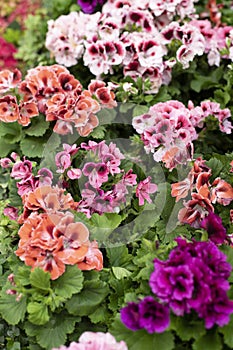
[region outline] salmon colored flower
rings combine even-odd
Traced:
[[[11,71],[6,69],[7,70],[4,70],[0,71],[0,93],[4,93],[9,90],[9,89],[14,88],[20,83],[22,75],[20,71],[17,68]]]
[[[209,199],[207,198],[202,197],[201,195],[196,193],[192,193],[192,199],[185,203],[185,207],[180,210],[178,214],[178,218],[181,223],[189,224],[190,225],[196,228],[199,228],[201,220],[205,218],[206,214],[207,214],[214,211],[214,209]]]
[[[19,231],[20,240],[16,254],[20,259],[24,261],[26,265],[33,267],[31,268],[39,267],[50,273],[52,280],[56,279],[65,272],[65,264],[73,265],[78,264],[78,268],[86,270],[95,269],[100,270],[103,266],[103,261],[102,254],[98,249],[96,242],[90,243],[89,238],[89,232],[86,226],[80,222],[74,222],[74,216],[69,212],[56,212],[52,214],[33,212],[24,222]]]
[[[19,109],[16,98],[15,96],[7,95],[1,98],[0,99],[0,120],[4,122],[14,122],[18,120],[19,118]]]
[[[46,212],[53,213],[60,211],[64,211],[70,209],[75,208],[75,203],[72,197],[69,193],[64,195],[65,190],[57,187],[52,187],[50,184],[45,186],[38,187],[33,191],[27,193],[22,197],[24,206],[24,210],[23,214],[19,217],[19,223],[22,223],[28,216],[31,212],[40,210],[41,209]]]
[[[233,188],[230,184],[223,180],[219,178],[216,178],[212,184],[211,197],[211,201],[214,203],[218,202],[219,203],[225,206],[230,204],[233,199]]]
[[[101,252],[98,248],[98,245],[96,241],[92,241],[89,246],[88,251],[85,256],[82,262],[80,262],[76,265],[82,270],[91,270],[93,269],[98,271],[102,270],[103,266],[103,256]]]
[[[18,123],[22,125],[22,126],[26,126],[30,124],[31,120],[30,120],[31,118],[39,115],[38,107],[37,106],[35,102],[21,102],[19,106],[19,114]]]

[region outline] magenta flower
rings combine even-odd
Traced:
[[[208,234],[209,239],[215,243],[216,244],[222,244],[226,238],[226,230],[224,226],[222,224],[222,220],[218,215],[213,213],[214,212],[210,212],[201,222],[200,226],[206,230]]]
[[[139,308],[140,326],[147,330],[148,333],[161,333],[166,330],[169,326],[170,322],[169,311],[169,307],[162,304],[154,300],[154,298],[150,296],[148,296],[143,299],[139,304]]]
[[[5,216],[9,217],[9,219],[13,220],[17,220],[18,218],[18,209],[15,207],[11,206],[7,206],[4,210],[3,212]]]
[[[152,201],[150,197],[149,198],[149,194],[153,193],[157,191],[157,185],[150,182],[151,181],[151,177],[150,176],[148,177],[142,181],[140,181],[136,189],[136,197],[140,198],[139,199],[139,204],[140,206],[144,205],[144,204],[145,199],[148,203],[152,203]]]
[[[182,239],[177,238],[178,246],[171,251],[168,260],[162,261],[155,259],[154,264],[154,270],[151,275],[149,283],[153,292],[161,301],[166,303],[176,315],[181,316],[194,310],[199,316],[205,320],[205,327],[208,329],[215,325],[223,326],[229,322],[230,314],[233,313],[233,302],[229,300],[227,292],[230,287],[228,280],[231,272],[231,266],[226,260],[227,257],[221,252],[213,242],[198,242],[194,241],[189,243]]]
[[[77,2],[78,4],[81,8],[84,13],[90,14],[94,12],[96,7],[97,7],[98,4],[102,5],[103,4],[105,0],[78,0]]]
[[[15,178],[16,179],[20,179],[25,180],[31,176],[32,168],[32,163],[28,160],[23,160],[25,161],[20,161],[15,163],[12,169],[11,173],[11,177]]]
[[[120,310],[121,320],[127,328],[128,328],[134,331],[141,329],[142,327],[140,324],[139,308],[139,304],[138,304],[134,302],[129,302],[128,305]]]

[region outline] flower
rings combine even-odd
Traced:
[[[218,215],[213,213],[214,212],[210,212],[202,221],[201,220],[200,227],[205,229],[207,231],[209,239],[215,243],[216,244],[220,244],[224,242],[226,238],[226,230],[224,226],[222,224],[222,220]]]
[[[64,346],[62,346],[58,348],[54,348],[51,350],[101,350],[99,349],[108,350],[126,350],[128,349],[126,343],[123,341],[117,342],[113,336],[109,333],[97,332],[96,333],[92,332],[85,332],[80,336],[78,344],[77,342],[72,342],[68,347]]]
[[[134,331],[141,329],[142,327],[140,324],[139,308],[139,304],[134,302],[129,302],[128,305],[120,310],[121,320],[125,325],[128,328]]]
[[[169,257],[165,262],[158,259],[154,259],[154,270],[150,277],[149,284],[154,294],[158,297],[160,301],[166,303],[176,315],[182,316],[186,313],[190,313],[192,309],[197,312],[198,316],[205,320],[205,326],[208,330],[216,324],[222,326],[228,323],[230,318],[230,314],[233,313],[233,301],[230,301],[227,295],[227,291],[230,287],[228,280],[231,270],[231,266],[226,260],[227,257],[221,252],[213,242],[198,242],[194,241],[189,243],[179,237],[177,240],[178,246],[171,251]]]
[[[150,182],[151,181],[151,177],[149,176],[144,180],[139,182],[139,183],[136,189],[136,197],[140,198],[139,199],[139,206],[144,205],[144,204],[145,199],[148,203],[152,203],[152,201],[149,196],[149,194],[154,193],[157,191],[157,185]]]
[[[161,333],[167,329],[169,325],[170,321],[169,314],[169,307],[160,303],[156,301],[155,301],[153,297],[148,296],[143,299],[139,304],[139,318],[140,326],[148,331],[148,333]]]

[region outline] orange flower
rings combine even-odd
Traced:
[[[172,187],[171,194],[174,197],[176,197],[176,202],[177,202],[182,198],[186,198],[188,195],[190,190],[191,190],[193,182],[193,177],[189,174],[187,178],[182,181],[175,183],[171,184],[171,189]]]
[[[54,213],[58,211],[64,211],[70,209],[76,209],[76,204],[70,194],[64,194],[65,190],[58,187],[53,187],[49,185],[45,185],[47,186],[42,186],[37,188],[32,192],[27,193],[22,197],[24,206],[24,210],[23,214],[19,218],[18,222],[21,223],[27,218],[32,211],[37,211],[42,208],[45,212]]]
[[[0,99],[0,120],[4,122],[14,122],[18,120],[19,118],[19,109],[16,98],[15,96],[7,95],[1,98]]]
[[[87,258],[87,264],[90,265],[90,269],[95,268],[93,264],[95,263],[97,269],[99,269],[101,260],[100,255],[101,253],[96,250],[96,244],[92,247],[89,241],[89,232],[86,226],[80,222],[74,222],[74,216],[69,212],[64,213],[60,212],[50,215],[47,213],[40,214],[33,212],[26,220],[19,231],[20,240],[16,255],[25,262],[25,264],[33,268],[40,267],[51,274],[51,279],[55,279],[64,273],[66,264],[73,265],[82,262]]]
[[[178,216],[179,221],[182,223],[188,224],[194,227],[199,228],[200,226],[200,221],[205,217],[208,212],[214,211],[214,209],[209,199],[207,198],[202,197],[201,195],[196,193],[192,193],[192,199],[185,203],[185,208],[183,208],[179,211]]]
[[[214,203],[218,202],[219,203],[225,206],[230,204],[233,199],[233,189],[231,185],[225,181],[219,178],[216,178],[212,184],[211,195],[211,201]]]
[[[39,112],[37,106],[35,102],[21,102],[19,106],[19,116],[18,123],[24,126],[25,126],[29,125],[31,121],[30,120],[31,118],[39,115]]]
[[[92,241],[94,242],[91,242],[87,253],[83,261],[78,263],[77,266],[82,270],[91,270],[93,269],[98,271],[102,270],[103,266],[103,256],[101,252],[98,248],[98,245],[96,241]]]

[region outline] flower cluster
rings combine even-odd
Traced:
[[[125,158],[116,144],[111,141],[108,146],[104,140],[98,143],[89,140],[88,144],[82,142],[79,148],[74,145],[70,146],[66,144],[62,145],[64,150],[56,154],[55,160],[58,171],[61,175],[60,181],[63,186],[67,186],[67,180],[74,180],[78,179],[83,186],[81,190],[81,199],[78,203],[77,210],[83,212],[89,217],[94,213],[102,214],[105,212],[119,212],[122,204],[126,202],[130,189],[136,188],[136,196],[139,200],[139,206],[143,205],[145,200],[151,203],[150,194],[156,192],[157,186],[151,183],[151,177],[148,177],[137,184],[137,175],[133,173],[132,169],[126,172],[121,167],[121,160]],[[72,165],[72,157],[83,151],[87,150],[87,160],[81,168],[74,168]]]
[[[174,183],[170,186],[172,187],[171,196],[176,197],[176,201],[186,197],[191,193],[191,199],[183,204],[186,206],[179,211],[178,218],[181,223],[187,223],[194,227],[199,228],[203,219],[210,213],[214,211],[213,204],[218,203],[225,206],[229,205],[233,199],[233,187],[227,182],[218,177],[211,184],[209,180],[212,174],[211,170],[201,158],[197,158],[194,162],[193,166],[188,174],[187,178],[177,183]],[[202,224],[205,229],[207,223],[205,220]],[[216,224],[218,226],[217,221]]]
[[[221,109],[218,103],[208,101],[202,102],[200,106],[194,107],[192,102],[190,101],[187,109],[180,101],[171,100],[167,102],[161,102],[151,107],[147,113],[133,118],[132,124],[136,131],[140,134],[147,153],[152,152],[155,161],[163,161],[166,167],[171,170],[178,164],[183,164],[192,159],[193,153],[193,143],[198,137],[195,127],[201,128],[206,117],[212,115],[218,119],[220,130],[228,134],[231,133],[232,126],[228,119],[231,116],[230,109]]]
[[[80,82],[71,75],[67,69],[62,66],[56,65],[50,66],[39,66],[29,70],[24,80],[21,82],[21,73],[17,69],[13,72],[6,70],[0,72],[0,92],[5,93],[13,87],[17,87],[21,98],[19,104],[15,96],[11,95],[5,95],[0,98],[0,120],[7,122],[17,122],[25,127],[30,124],[31,118],[39,115],[39,113],[44,113],[46,117],[46,121],[54,121],[55,125],[53,131],[61,135],[72,133],[74,127],[81,136],[87,136],[98,124],[98,120],[96,113],[102,108],[111,108],[116,105],[113,92],[103,82],[93,81],[90,84],[88,90],[83,90]]]
[[[198,55],[208,54],[209,65],[219,65],[223,48],[225,51],[224,58],[231,58],[231,50],[228,42],[229,33],[233,33],[233,28],[229,26],[221,27],[217,26],[212,28],[210,21],[197,19],[192,0],[186,1],[180,0],[163,2],[146,0],[142,1],[123,1],[113,0],[104,4],[102,11],[92,14],[77,13],[73,12],[68,15],[63,15],[56,19],[48,21],[48,30],[46,40],[46,47],[53,55],[58,63],[68,67],[77,64],[79,59],[83,58],[84,65],[88,67],[93,74],[99,77],[103,74],[113,74],[115,65],[122,67],[124,76],[129,76],[134,79],[140,77],[144,79],[148,78],[152,86],[148,93],[156,93],[162,84],[169,84],[171,77],[171,71],[176,62],[180,62],[183,68],[188,68],[191,61]],[[172,56],[168,59],[169,50],[173,42],[179,43],[175,52],[176,60]],[[187,16],[192,20],[182,25],[181,21]],[[179,16],[180,21],[173,21],[175,16]],[[90,7],[91,10],[96,3],[95,0]],[[85,6],[89,8],[89,1]]]
[[[64,346],[62,346],[58,348],[54,348],[51,350],[96,350],[100,349],[107,350],[126,350],[128,349],[126,343],[123,341],[117,342],[113,336],[109,333],[95,332],[97,333],[91,332],[85,332],[80,336],[78,344],[77,342],[72,342],[68,347]]]
[[[83,270],[90,270],[92,269],[101,270],[103,266],[103,256],[99,249],[96,241],[89,242],[89,232],[86,226],[80,222],[75,222],[74,216],[71,211],[76,209],[77,205],[70,194],[65,194],[65,190],[56,186],[52,186],[52,173],[46,168],[40,169],[35,177],[32,173],[32,163],[25,159],[20,162],[13,153],[15,159],[15,163],[9,158],[1,159],[2,166],[7,167],[12,166],[11,176],[15,179],[20,181],[17,183],[18,191],[22,198],[24,210],[17,221],[22,225],[19,231],[19,241],[18,248],[15,253],[29,266],[33,268],[39,267],[51,274],[51,279],[56,279],[65,272],[65,265],[76,265]]]
[[[154,270],[151,274],[149,284],[154,294],[158,297],[160,301],[167,304],[176,315],[181,316],[194,310],[200,318],[205,319],[205,326],[208,330],[216,324],[221,327],[228,323],[230,314],[233,313],[233,302],[228,299],[227,292],[230,286],[227,280],[229,278],[231,270],[231,265],[226,262],[226,257],[217,247],[213,242],[197,242],[187,243],[184,239],[178,238],[177,240],[178,246],[171,251],[168,260],[164,261],[157,259],[154,262]]]

